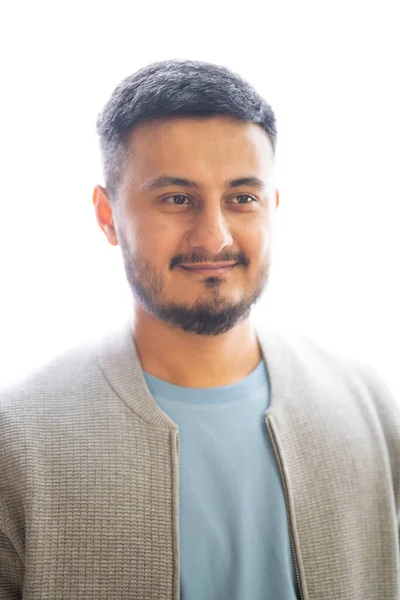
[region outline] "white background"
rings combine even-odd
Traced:
[[[264,298],[254,311],[255,320],[309,337],[332,351],[373,364],[400,400],[399,363],[399,269],[400,166],[399,2],[312,1],[238,2],[127,2],[89,3],[79,2],[5,2],[0,16],[1,71],[0,150],[1,168],[0,305],[0,383],[12,381],[63,349],[118,324],[131,305],[118,248],[109,246],[97,225],[91,198],[93,186],[102,182],[94,119],[120,80],[148,62],[170,58],[198,59],[226,65],[249,80],[275,109],[279,129],[277,163],[281,202],[271,283]]]

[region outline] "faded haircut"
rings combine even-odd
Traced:
[[[277,133],[275,116],[271,107],[256,91],[251,85],[240,76],[225,67],[209,63],[189,60],[169,60],[150,64],[127,77],[117,86],[97,119],[97,131],[99,138],[105,183],[107,191],[112,200],[117,196],[130,135],[138,123],[155,118],[164,118],[180,116],[200,116],[227,115],[235,117],[245,122],[258,124],[267,132],[274,154],[276,149]]]

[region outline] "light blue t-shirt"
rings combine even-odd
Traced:
[[[179,427],[181,444],[180,461],[180,548],[181,600],[294,600],[298,598],[296,579],[291,551],[283,490],[279,470],[264,418],[269,402],[269,383],[264,361],[261,361],[257,368],[241,382],[232,385],[214,388],[189,388],[176,386],[145,373],[145,378],[149,389],[158,405]]]

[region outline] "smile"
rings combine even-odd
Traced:
[[[208,267],[190,267],[181,265],[181,268],[189,272],[201,274],[210,276],[214,275],[227,274],[237,265],[235,264],[226,266]]]

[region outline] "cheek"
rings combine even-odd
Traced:
[[[268,252],[271,244],[271,233],[267,222],[264,221],[247,228],[243,228],[238,234],[236,238],[238,245],[247,255],[250,260],[257,262],[263,259]]]
[[[270,229],[265,229],[265,230],[261,232],[261,234],[259,238],[259,243],[260,253],[263,257],[264,256],[270,252],[272,242],[271,233]]]
[[[165,261],[170,261],[176,249],[177,238],[172,227],[164,223],[157,223],[155,219],[143,219],[136,222],[135,235],[137,248],[140,253],[154,263],[159,263]]]
[[[160,256],[163,256],[171,252],[174,237],[170,228],[164,227],[152,227],[144,229],[140,237],[145,247],[149,249],[152,254]]]

